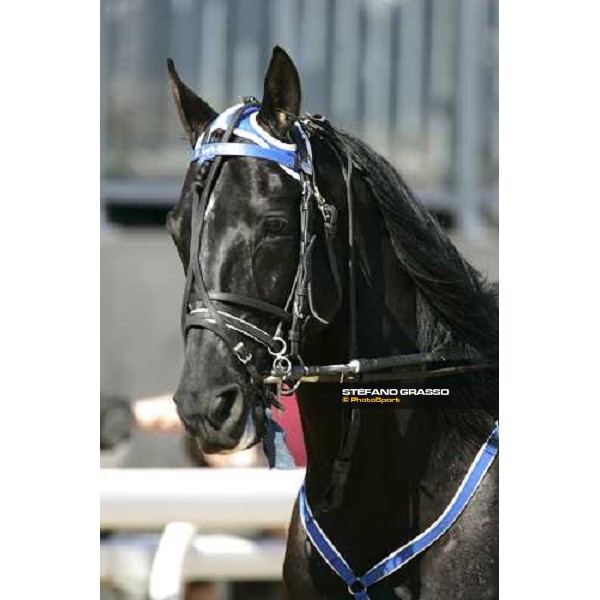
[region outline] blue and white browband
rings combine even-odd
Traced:
[[[200,137],[197,142],[191,159],[201,164],[218,156],[244,156],[268,160],[276,163],[287,173],[295,179],[300,180],[296,156],[296,145],[282,142],[271,135],[257,122],[258,106],[250,105],[242,114],[233,132],[235,136],[249,140],[252,144],[237,142],[222,143],[209,141],[214,132],[220,130],[224,131],[228,128],[231,119],[235,113],[242,105],[238,104],[226,110],[217,117]]]

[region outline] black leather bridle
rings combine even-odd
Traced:
[[[312,229],[314,205],[322,215],[325,230],[327,250],[336,287],[340,296],[342,285],[333,244],[336,226],[336,208],[325,201],[316,187],[310,144],[300,122],[295,122],[293,134],[296,144],[297,167],[302,187],[302,197],[300,209],[300,236],[299,259],[293,285],[283,308],[265,301],[230,292],[209,291],[206,286],[199,259],[199,251],[209,198],[225,156],[219,155],[197,166],[193,188],[189,261],[182,307],[181,324],[184,337],[191,328],[208,329],[221,338],[244,367],[252,383],[264,398],[263,385],[279,382],[287,383],[289,388],[281,390],[285,394],[292,394],[303,379],[305,367],[300,355],[301,333],[309,316],[325,323],[310,301],[311,255],[317,235]],[[233,332],[264,346],[273,357],[272,368],[265,378],[252,363],[253,356],[243,340],[234,338]],[[230,312],[229,306],[241,307],[276,317],[279,321],[274,333],[268,332],[247,320]],[[234,113],[220,141],[219,146],[230,143],[240,117],[252,107],[259,105],[251,98]],[[197,299],[190,303],[193,291]],[[217,308],[215,301],[224,306]]]

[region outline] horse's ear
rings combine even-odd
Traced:
[[[169,58],[167,62],[169,76],[172,91],[179,115],[180,119],[192,146],[194,146],[203,127],[217,116],[217,113],[182,82],[176,69],[173,60]]]
[[[261,119],[265,122],[281,137],[285,137],[293,119],[300,114],[301,95],[300,80],[298,72],[289,55],[279,46],[274,46],[272,57],[265,77],[263,98],[260,113]]]

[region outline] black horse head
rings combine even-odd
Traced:
[[[236,155],[223,161],[210,182],[206,182],[208,165],[191,162],[179,201],[168,216],[167,227],[176,245],[185,270],[189,273],[191,260],[199,265],[203,287],[213,296],[220,293],[256,300],[283,309],[294,285],[299,257],[301,183],[293,171],[271,161]],[[175,399],[183,423],[205,452],[226,452],[247,448],[259,440],[264,429],[264,399],[253,375],[270,371],[273,360],[268,348],[235,330],[238,318],[273,336],[280,316],[247,305],[241,306],[215,301],[213,307],[230,315],[225,335],[221,334],[204,319],[202,327],[189,328],[185,335],[185,364]],[[280,148],[294,148],[292,128],[300,113],[300,81],[296,68],[287,54],[276,46],[265,79],[263,98],[255,122]],[[314,238],[310,251],[310,268],[315,282],[323,282],[310,288],[311,311],[318,316],[313,326],[328,322],[338,311],[341,300],[339,285],[333,287],[331,258],[324,243],[323,225],[315,220],[311,226]],[[224,134],[214,126],[218,113],[196,95],[180,80],[173,63],[168,61],[173,94],[182,123],[192,146],[204,135],[218,141]],[[197,184],[200,188],[210,185],[202,215],[193,214],[194,188]],[[188,303],[192,306],[203,299],[196,283],[190,286]],[[193,224],[202,219],[199,242],[191,255]],[[229,142],[253,143],[246,138],[233,135]],[[244,357],[235,350],[240,341],[244,346]],[[240,358],[252,357],[247,366]]]

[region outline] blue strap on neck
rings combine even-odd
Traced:
[[[470,501],[496,457],[499,449],[499,428],[497,423],[495,428],[476,456],[454,497],[439,518],[423,532],[406,544],[392,553],[361,576],[357,577],[333,544],[320,527],[313,515],[307,502],[305,484],[301,488],[299,496],[299,510],[302,524],[311,542],[328,565],[347,585],[350,593],[358,600],[370,600],[366,589],[395,572],[405,565],[413,558],[424,551],[446,533],[458,518]]]

